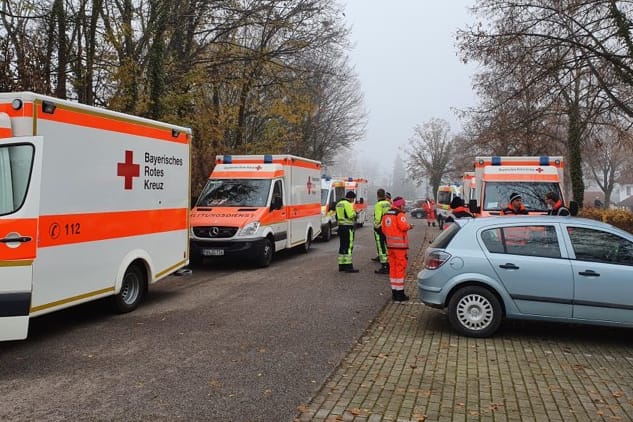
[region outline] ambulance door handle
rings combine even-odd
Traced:
[[[23,243],[28,242],[32,240],[32,238],[27,236],[20,236],[16,237],[7,237],[0,239],[0,242],[5,243],[9,243],[18,242]]]

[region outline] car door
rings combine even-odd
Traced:
[[[505,225],[482,231],[481,238],[488,258],[501,282],[513,300],[520,313],[526,315],[562,318],[570,318],[572,314],[573,280],[571,266],[568,260],[561,258],[560,238],[560,227],[553,225],[533,224],[535,225]]]
[[[594,228],[575,226],[568,226],[567,231],[575,259],[571,260],[575,285],[573,315],[575,319],[629,323],[633,323],[633,241],[617,234]]]

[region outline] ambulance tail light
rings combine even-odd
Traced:
[[[247,224],[242,228],[241,228],[237,234],[237,236],[252,236],[256,234],[258,230],[260,225],[260,221],[254,221]]]

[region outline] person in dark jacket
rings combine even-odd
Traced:
[[[456,196],[452,200],[450,205],[451,213],[446,217],[445,223],[449,223],[453,222],[458,219],[469,217],[474,217],[472,213],[466,208],[464,202],[462,198]]]
[[[547,215],[569,216],[570,212],[568,208],[565,207],[557,192],[550,191],[546,193],[545,198],[547,203],[551,208]]]
[[[513,192],[510,196],[508,207],[504,208],[501,212],[501,215],[526,215],[529,213],[525,207],[522,202],[522,198],[520,194]]]

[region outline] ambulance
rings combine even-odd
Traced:
[[[361,178],[348,177],[345,181],[345,191],[353,191],[356,195],[354,203],[354,208],[356,212],[356,227],[362,227],[368,218],[368,206],[367,201],[368,187],[368,183],[367,179]]]
[[[500,215],[502,209],[508,206],[509,199],[512,193],[519,193],[525,206],[530,214],[544,214],[548,212],[545,194],[550,191],[558,193],[565,203],[563,189],[564,167],[564,161],[562,156],[483,156],[475,158],[475,195],[469,204],[470,211],[479,216]]]
[[[292,247],[299,247],[307,253],[313,241],[321,232],[321,205],[320,200],[321,162],[290,155],[217,155],[214,168],[191,213],[190,247],[192,262],[202,263],[205,257],[242,256],[253,261],[261,267],[269,267],[275,252]]]
[[[436,218],[439,228],[443,229],[444,222],[452,211],[450,205],[455,197],[462,197],[461,187],[455,184],[448,185],[441,185],[438,187],[436,205]]]
[[[345,179],[338,177],[333,177],[322,175],[321,182],[321,239],[328,242],[331,238],[333,233],[338,227],[335,208],[336,203],[345,196]]]
[[[26,339],[30,318],[108,296],[118,312],[128,312],[136,308],[146,293],[148,285],[166,277],[188,264],[188,226],[191,129],[26,92],[0,94],[0,340]]]

